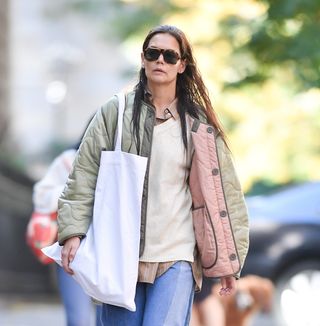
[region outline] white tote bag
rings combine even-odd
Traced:
[[[101,302],[122,307],[132,311],[136,309],[134,299],[138,274],[140,231],[141,209],[142,194],[147,162],[147,158],[121,151],[121,142],[123,115],[125,100],[124,94],[117,94],[119,101],[117,135],[115,151],[103,151],[101,155],[100,166],[97,180],[93,213],[93,219],[85,238],[81,242],[74,259],[70,266],[74,272],[73,276],[89,296]],[[57,243],[43,249],[44,253],[61,265],[61,247]]]

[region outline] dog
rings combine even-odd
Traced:
[[[220,296],[219,293],[221,286],[220,284],[214,285],[212,289],[212,295],[215,296],[222,305],[225,313],[225,326],[248,326],[256,313],[261,312],[270,313],[272,309],[272,305],[274,292],[274,285],[269,279],[260,277],[255,275],[248,275],[241,278],[237,281],[237,289],[236,293],[228,296]]]

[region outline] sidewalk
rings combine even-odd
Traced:
[[[12,297],[8,297],[0,296],[0,326],[61,326],[65,325],[65,320],[63,307],[57,299],[45,297],[41,298],[19,297],[18,296]]]
[[[18,296],[10,297],[6,297],[2,295],[0,298],[0,325],[3,326],[64,326],[65,324],[64,310],[58,298],[46,297],[37,297],[39,298]],[[254,321],[250,326],[275,326],[268,318],[269,317],[257,316]],[[92,324],[87,326],[94,326],[94,320]]]

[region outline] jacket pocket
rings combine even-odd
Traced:
[[[200,207],[196,208],[192,211],[193,219],[193,223],[196,241],[200,256],[202,267],[206,269],[210,268],[214,266],[217,260],[217,243],[214,228],[208,210],[204,205]]]

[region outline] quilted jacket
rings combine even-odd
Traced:
[[[248,235],[248,217],[243,194],[232,161],[231,155],[223,140],[216,133],[214,128],[203,121],[188,117],[195,149],[192,162],[189,180],[193,203],[193,217],[197,246],[204,275],[212,277],[218,277],[232,275],[238,277],[244,262],[248,249],[249,242]],[[75,159],[73,167],[64,190],[59,199],[58,221],[59,225],[58,240],[61,245],[71,236],[85,236],[92,218],[95,188],[99,165],[101,150],[114,150],[114,140],[117,124],[117,111],[118,101],[115,95],[96,113],[85,134]],[[126,104],[123,121],[122,144],[122,150],[126,152],[149,157],[151,152],[153,129],[155,118],[155,109],[150,105],[142,101],[140,121],[140,132],[141,146],[139,154],[133,138],[131,121],[133,108],[134,92],[126,94]],[[148,194],[148,167],[147,169],[142,200],[140,240],[140,256],[143,252],[145,241],[146,211]]]

